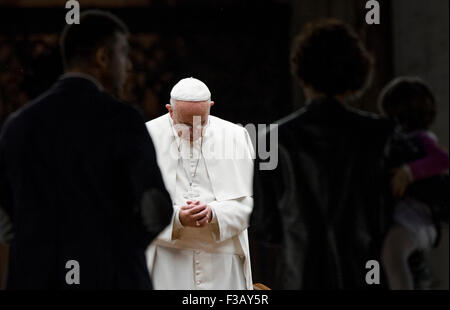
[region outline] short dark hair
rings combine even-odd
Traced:
[[[417,130],[426,130],[430,128],[436,117],[437,109],[435,98],[429,86],[421,79],[417,77],[399,77],[388,84],[381,93],[379,100],[379,108],[383,114],[399,123],[399,124],[405,131],[409,132]]]
[[[350,92],[355,94],[362,91],[368,86],[370,82],[373,64],[373,59],[356,33],[347,25],[340,21],[332,19],[326,19],[307,24],[294,41],[291,53],[291,69],[293,74],[305,85],[311,87],[316,91],[330,96],[341,95]]]
[[[99,47],[104,46],[110,47],[117,33],[129,34],[129,31],[126,25],[116,16],[108,12],[97,10],[89,10],[84,12],[80,16],[80,24],[75,24],[67,25],[62,32],[60,40],[60,45],[63,62],[66,67],[78,62],[87,61]]]

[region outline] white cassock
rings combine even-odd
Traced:
[[[192,146],[189,141],[179,138],[174,129],[171,117],[166,114],[146,124],[155,146],[158,162],[165,184],[174,204],[174,215],[171,223],[155,240],[147,251],[147,263],[155,289],[188,290],[229,290],[252,289],[252,281],[247,230],[249,217],[253,206],[252,190],[253,168],[253,147],[247,131],[242,127],[210,115],[203,138],[195,141]],[[179,209],[187,200],[184,196],[189,189],[189,181],[193,182],[193,189],[200,194],[199,200],[209,205],[213,212],[213,218],[207,226],[201,228],[183,227],[179,220]],[[194,178],[195,168],[198,160],[198,167]],[[186,173],[190,173],[189,180]]]

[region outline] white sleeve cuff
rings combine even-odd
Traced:
[[[211,210],[211,219],[209,223],[212,224],[216,224],[217,222],[217,217],[215,211],[214,213],[214,208],[210,206]]]
[[[180,234],[181,231],[184,227],[180,221],[179,216],[180,207],[179,206],[175,206],[173,223],[172,230],[172,240],[175,240],[179,238]]]

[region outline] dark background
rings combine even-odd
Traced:
[[[377,112],[376,100],[382,87],[390,80],[399,75],[418,75],[428,81],[438,99],[439,115],[434,128],[442,145],[448,147],[448,54],[449,21],[448,16],[449,0],[381,0],[381,25],[369,25],[365,23],[365,0],[153,0],[80,0],[81,9],[98,8],[109,10],[125,20],[133,34],[130,39],[133,71],[127,84],[126,101],[139,107],[148,120],[165,113],[164,105],[168,103],[170,89],[179,79],[191,76],[201,79],[209,86],[216,104],[211,113],[236,123],[270,123],[304,105],[304,98],[295,80],[291,77],[289,67],[289,52],[292,39],[306,22],[325,17],[339,18],[352,25],[361,36],[376,59],[376,68],[373,83],[364,96],[351,104],[363,110]],[[58,46],[58,36],[65,23],[65,0],[0,0],[0,127],[9,114],[21,107],[51,86],[62,72]],[[439,287],[448,289],[448,233],[445,233],[441,247],[432,253],[430,260],[441,282]],[[0,252],[0,276],[5,255]],[[253,257],[257,258],[259,254],[255,252]]]

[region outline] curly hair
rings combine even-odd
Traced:
[[[435,119],[437,112],[437,108],[435,98],[429,86],[422,80],[416,77],[399,77],[388,84],[381,93],[378,104],[380,109],[383,114],[397,122],[406,132],[410,132],[418,130],[426,130],[430,128]]]
[[[347,25],[340,21],[332,19],[327,19],[307,24],[303,30],[296,38],[294,42],[291,54],[291,65],[292,73],[305,85],[312,88],[316,91],[329,96],[343,95],[348,93],[355,94],[363,92],[370,83],[373,64],[373,59],[356,33]]]

